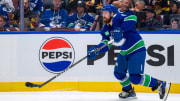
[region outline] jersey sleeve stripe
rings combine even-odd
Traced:
[[[67,28],[68,27],[70,27],[74,25],[75,24],[72,23],[68,24]]]
[[[137,17],[134,15],[130,15],[132,16],[129,16],[125,18],[124,17],[124,21],[128,21],[132,20],[137,21]]]
[[[108,40],[102,40],[101,44],[102,43],[107,44],[108,42]],[[112,46],[112,44],[109,44],[108,46],[109,50]]]
[[[90,22],[86,25],[92,26],[92,23]]]

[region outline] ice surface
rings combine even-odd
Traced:
[[[126,100],[120,99],[118,97],[119,92],[88,92],[70,91],[62,91],[58,92],[0,92],[0,101],[163,101],[159,99],[159,95],[156,93],[137,93],[137,99]],[[180,101],[180,94],[169,94],[167,101]]]

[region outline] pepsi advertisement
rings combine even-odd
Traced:
[[[35,34],[19,34],[5,35],[1,35],[0,40],[1,51],[0,54],[2,58],[0,58],[1,63],[0,66],[2,67],[1,76],[0,82],[10,82],[14,81],[23,82],[27,81],[40,82],[46,81],[48,77],[49,78],[65,70],[73,64],[83,57],[87,55],[87,51],[90,46],[97,45],[101,40],[101,35],[97,32],[75,32],[77,33],[70,32],[64,34],[64,32],[60,32],[53,34],[50,32],[39,33],[37,32],[32,32]],[[174,78],[180,76],[179,72],[180,70],[180,62],[178,62],[180,55],[180,46],[178,45],[180,37],[180,34],[168,34],[160,33],[156,32],[156,34],[148,32],[149,33],[141,33],[146,45],[147,51],[146,61],[145,68],[145,73],[164,80],[168,80],[174,83],[180,83],[179,78]],[[67,71],[63,73],[60,77],[56,78],[53,82],[118,82],[113,75],[114,67],[118,54],[120,50],[113,46],[112,49],[106,53],[99,56],[97,60],[89,61],[86,59]],[[3,44],[6,43],[6,45]]]
[[[42,66],[46,70],[53,73],[59,73],[67,68],[73,63],[74,59],[75,52],[73,47],[71,43],[67,40],[65,38],[59,37],[54,37],[47,39],[42,45],[39,52],[39,59]]]

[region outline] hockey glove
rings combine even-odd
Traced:
[[[96,47],[92,47],[88,50],[87,59],[91,60],[92,59],[96,59],[96,57],[99,53],[100,52],[96,52],[94,51],[98,49]]]
[[[113,32],[114,43],[115,42],[119,42],[122,38],[122,29],[120,28],[115,28]]]

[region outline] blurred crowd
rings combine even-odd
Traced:
[[[118,2],[122,0],[24,0],[24,31],[52,31],[56,30],[79,31],[100,31],[103,26],[103,20],[101,12],[102,6],[108,4],[114,4],[118,9]],[[180,30],[180,0],[132,0],[131,10],[135,13],[138,19],[137,20],[136,29],[140,31],[144,31],[165,30]],[[20,20],[20,0],[0,0],[0,31],[20,31],[20,25],[21,27]]]

